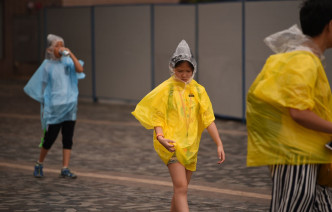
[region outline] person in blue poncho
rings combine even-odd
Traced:
[[[24,88],[25,93],[41,104],[41,120],[44,133],[40,147],[41,147],[39,159],[35,164],[34,175],[36,177],[43,177],[43,163],[46,156],[61,130],[62,134],[63,152],[63,167],[60,173],[60,177],[76,178],[77,176],[68,169],[73,141],[73,137],[77,110],[78,88],[78,80],[82,79],[86,76],[83,72],[83,61],[77,59],[75,55],[69,49],[65,47],[63,38],[52,34],[48,34],[47,39],[48,45],[46,49],[45,59]]]

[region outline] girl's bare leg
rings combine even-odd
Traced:
[[[71,149],[63,149],[63,167],[67,167],[68,169],[71,153]]]
[[[191,171],[185,169],[184,166],[179,163],[168,164],[168,168],[172,179],[173,185],[174,194],[173,195],[171,207],[171,212],[189,212],[189,210],[187,198],[187,192],[192,173]]]
[[[40,153],[40,154],[38,162],[43,163],[44,160],[49,150],[45,149],[42,147],[41,146]]]

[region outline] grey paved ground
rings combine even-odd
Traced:
[[[64,211],[68,212],[77,211],[169,211],[172,193],[171,180],[167,170],[152,148],[152,131],[145,130],[130,114],[134,105],[101,103],[96,104],[85,100],[80,100],[71,163],[71,167],[78,175],[78,179],[72,180],[57,178],[61,167],[62,157],[60,136],[47,156],[44,166],[45,179],[37,179],[32,176],[33,166],[39,155],[39,150],[38,146],[41,135],[39,116],[39,104],[28,97],[23,93],[24,80],[0,80],[0,207],[0,211]],[[250,168],[246,167],[246,126],[240,122],[217,120],[216,123],[220,131],[226,154],[226,162],[221,166],[217,165],[215,145],[206,132],[203,133],[199,154],[197,171],[193,175],[189,192],[189,206],[191,211],[268,211],[271,184],[266,167],[260,167]]]

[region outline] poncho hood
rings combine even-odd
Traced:
[[[178,63],[180,61],[187,61],[192,64],[194,68],[192,77],[186,82],[184,83],[190,83],[190,82],[194,77],[197,71],[197,64],[195,59],[192,54],[190,49],[189,46],[185,40],[182,40],[178,45],[175,51],[170,59],[169,66],[171,73],[171,75],[174,75],[174,70],[176,63]]]

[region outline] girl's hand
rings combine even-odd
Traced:
[[[59,50],[59,53],[65,51],[67,51],[70,56],[70,54],[71,53],[70,49],[69,49],[65,47],[61,47]]]
[[[223,163],[225,159],[225,155],[224,150],[222,145],[219,145],[217,148],[218,155],[219,159],[218,164],[219,164]]]
[[[157,140],[170,152],[175,152],[175,148],[176,142],[162,137],[160,136],[158,136]]]

